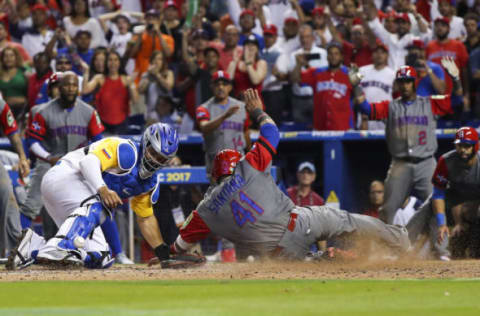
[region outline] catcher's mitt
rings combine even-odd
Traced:
[[[206,263],[206,258],[198,254],[185,253],[183,254],[172,254],[169,259],[160,261],[158,258],[154,258],[149,261],[149,266],[160,263],[161,269],[186,269],[191,268],[198,267]]]

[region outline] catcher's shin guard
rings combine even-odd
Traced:
[[[95,203],[79,207],[71,214],[61,226],[57,234],[56,238],[61,238],[62,240],[57,246],[64,249],[73,249],[82,248],[85,240],[94,230],[98,226],[106,219],[106,215],[102,205],[99,201]]]

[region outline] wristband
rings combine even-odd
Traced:
[[[264,113],[262,109],[257,108],[255,109],[254,110],[250,112],[250,115],[252,119],[254,122],[258,122],[259,119]]]
[[[170,247],[164,243],[155,248],[154,251],[155,255],[159,258],[160,261],[167,260],[169,259]]]
[[[436,216],[437,224],[438,226],[442,226],[446,225],[445,214],[441,213],[437,213]]]

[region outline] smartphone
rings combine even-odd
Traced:
[[[306,54],[305,56],[307,60],[307,61],[320,59],[320,54],[318,53],[314,53],[310,54]]]

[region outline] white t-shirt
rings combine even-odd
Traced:
[[[302,48],[297,50],[290,55],[290,59],[288,68],[288,72],[292,72],[296,65],[296,55],[305,53],[308,54],[319,54],[321,58],[308,61],[308,67],[320,68],[328,66],[327,56],[327,52],[325,49],[315,46],[314,45],[310,51],[306,51]],[[293,94],[299,96],[313,96],[313,91],[312,87],[308,86],[303,86],[295,83],[292,87]]]
[[[46,46],[52,38],[54,34],[51,30],[47,30],[44,35],[37,33],[30,33],[28,32],[23,35],[21,43],[27,52],[32,58],[38,53],[44,51]]]
[[[393,82],[395,77],[395,72],[388,66],[380,70],[375,69],[374,64],[364,66],[359,69],[360,74],[364,76],[360,83],[366,98],[369,103],[374,103],[384,101],[386,100],[391,101],[392,97]],[[381,121],[368,121],[368,130],[382,130],[385,128],[385,124]]]
[[[263,82],[263,91],[277,91],[282,89],[285,83],[280,81],[272,74],[272,70],[275,64],[275,67],[283,53],[282,49],[275,43],[272,47],[268,48],[264,48],[262,52],[263,57],[267,63],[267,75]]]
[[[99,22],[94,18],[89,18],[86,23],[80,25],[76,25],[72,23],[71,18],[68,16],[63,18],[63,21],[67,32],[73,39],[77,32],[81,30],[89,31],[92,36],[90,45],[90,49],[96,48],[100,46],[105,46],[107,45],[104,32]]]
[[[108,47],[113,49],[117,52],[122,56],[124,56],[125,52],[126,51],[128,42],[130,41],[132,37],[132,33],[130,32],[123,34],[116,33],[114,32],[110,41],[108,45]],[[135,64],[134,60],[130,58],[127,63],[125,67],[126,72],[130,75],[133,73]]]

